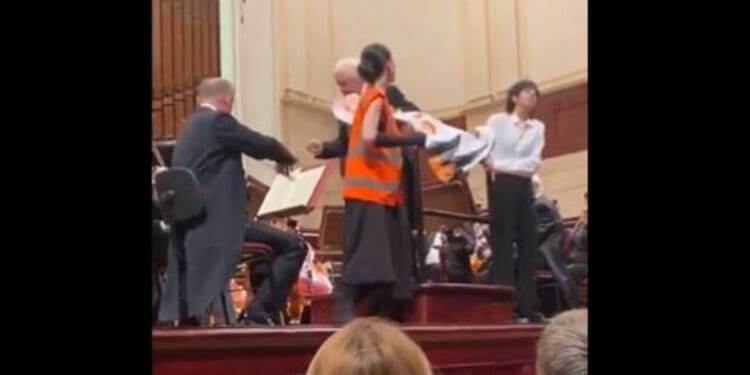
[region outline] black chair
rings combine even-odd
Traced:
[[[177,244],[178,238],[174,229],[180,226],[189,226],[191,222],[199,220],[205,212],[205,198],[201,187],[193,172],[185,168],[172,168],[155,175],[155,187],[159,206],[163,219],[170,226],[170,240],[180,248],[183,244]],[[225,294],[222,293],[221,298],[222,308],[226,322],[230,321],[226,305]],[[187,314],[186,307],[181,302],[180,311],[180,322],[187,322]],[[185,264],[178,264],[178,278],[185,274]],[[181,297],[185,292],[182,283],[178,283],[178,293]]]
[[[185,168],[172,168],[160,173],[155,176],[155,186],[157,193],[158,201],[164,220],[171,226],[182,222],[186,222],[197,218],[204,212],[205,204],[204,196],[198,180],[190,170]]]

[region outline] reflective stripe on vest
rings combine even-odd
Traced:
[[[369,179],[356,177],[345,178],[344,182],[345,188],[351,187],[358,188],[364,188],[382,191],[390,193],[395,193],[399,192],[400,184],[396,183],[390,183],[381,181],[377,181]]]
[[[399,165],[402,161],[402,156],[400,152],[390,152],[386,149],[384,153],[365,146],[364,140],[360,138],[353,149],[347,150],[347,155],[353,157],[363,157],[369,159],[369,160],[386,162],[390,164]],[[390,150],[399,150],[397,147]]]

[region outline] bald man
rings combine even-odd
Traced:
[[[188,168],[194,173],[204,193],[206,204],[203,216],[189,223],[178,223],[171,229],[174,240],[169,250],[166,284],[159,313],[159,320],[164,323],[181,319],[183,325],[199,325],[213,303],[222,303],[221,298],[241,259],[241,251],[244,241],[251,240],[269,244],[274,249],[274,284],[261,286],[248,310],[248,321],[270,325],[270,314],[279,309],[295,280],[306,251],[295,237],[274,228],[257,223],[249,223],[246,210],[247,191],[242,160],[242,154],[258,159],[271,159],[284,170],[298,161],[278,140],[254,131],[238,122],[231,114],[234,101],[234,87],[229,81],[218,78],[210,78],[203,81],[198,88],[198,108],[187,121],[187,125],[179,136],[173,153],[172,166]]]
[[[319,140],[312,140],[307,145],[307,150],[317,158],[322,159],[341,158],[340,170],[342,175],[344,174],[344,157],[347,152],[349,133],[349,127],[346,123],[339,122],[339,132],[337,138],[324,143]],[[333,73],[333,77],[342,96],[360,93],[364,83],[357,73],[357,67],[359,63],[359,59],[355,58],[344,58],[335,63]],[[406,99],[403,93],[394,85],[390,85],[386,91],[386,95],[390,104],[396,108],[405,111],[419,111],[418,107]]]

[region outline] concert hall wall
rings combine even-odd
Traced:
[[[157,141],[173,140],[182,128],[184,120],[195,109],[195,94],[197,86],[203,77],[219,75],[219,0],[152,0],[152,138]]]
[[[382,0],[375,3],[357,0],[257,0],[250,2],[221,0],[221,20],[232,20],[233,28],[223,24],[221,30],[221,66],[232,70],[221,73],[237,82],[238,92],[236,115],[245,123],[257,130],[282,139],[306,164],[315,161],[304,150],[304,144],[311,138],[328,139],[336,134],[336,124],[329,112],[330,103],[338,94],[331,76],[332,65],[339,58],[358,55],[364,45],[377,41],[390,46],[397,65],[397,83],[404,93],[424,110],[443,118],[463,118],[469,129],[485,121],[488,115],[503,108],[506,88],[520,78],[531,78],[538,82],[545,97],[563,92],[544,122],[562,123],[561,128],[548,124],[548,144],[542,173],[548,193],[559,201],[565,215],[576,215],[581,203],[577,196],[586,184],[586,152],[588,55],[587,0],[409,0]],[[260,180],[268,184],[273,176],[272,168],[249,161],[246,169]],[[325,204],[340,204],[340,180],[336,174],[325,195]],[[481,203],[485,198],[484,186],[476,179],[477,170],[470,178],[475,200]],[[300,221],[302,225],[316,227],[319,221],[319,213]]]

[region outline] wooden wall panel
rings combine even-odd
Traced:
[[[163,129],[162,94],[163,89],[162,84],[162,69],[161,46],[161,0],[152,0],[152,139],[163,139],[164,127]]]
[[[163,92],[164,130],[164,138],[173,139],[175,135],[174,132],[174,73],[173,44],[172,5],[172,0],[162,0],[161,14],[162,18],[162,54],[163,80]]]
[[[183,0],[173,0],[173,27],[174,69],[174,93],[175,111],[174,115],[175,121],[175,135],[179,134],[182,126],[185,115],[185,103],[184,82],[183,78],[184,72],[184,50],[183,27]]]
[[[197,87],[203,78],[211,76],[219,76],[219,4],[217,0],[152,0],[153,18],[152,50],[153,54],[152,69],[152,129],[153,139],[157,141],[166,141],[175,139],[184,125],[186,118],[195,110]]]
[[[183,83],[185,91],[185,110],[188,115],[193,112],[195,108],[195,97],[193,67],[193,48],[192,44],[193,32],[193,7],[192,0],[183,0],[183,22],[184,66]]]
[[[219,76],[219,62],[220,58],[219,45],[219,0],[208,0],[209,7],[208,11],[209,27],[209,49],[210,67],[209,71],[211,76]]]
[[[546,143],[542,158],[548,158],[581,151],[588,149],[588,84],[584,84],[570,88],[543,95],[536,111],[535,116],[546,124]]]
[[[210,19],[210,8],[211,4],[208,0],[200,1],[201,7],[201,45],[202,53],[201,55],[202,77],[207,77],[211,75],[210,66],[211,57],[210,56],[210,30],[211,24]]]
[[[203,54],[202,44],[201,21],[202,23],[201,15],[203,11],[201,6],[202,2],[201,0],[191,0],[193,13],[193,34],[192,38],[193,50],[193,62],[194,86],[196,90],[203,76],[202,66],[203,67],[201,55]]]

